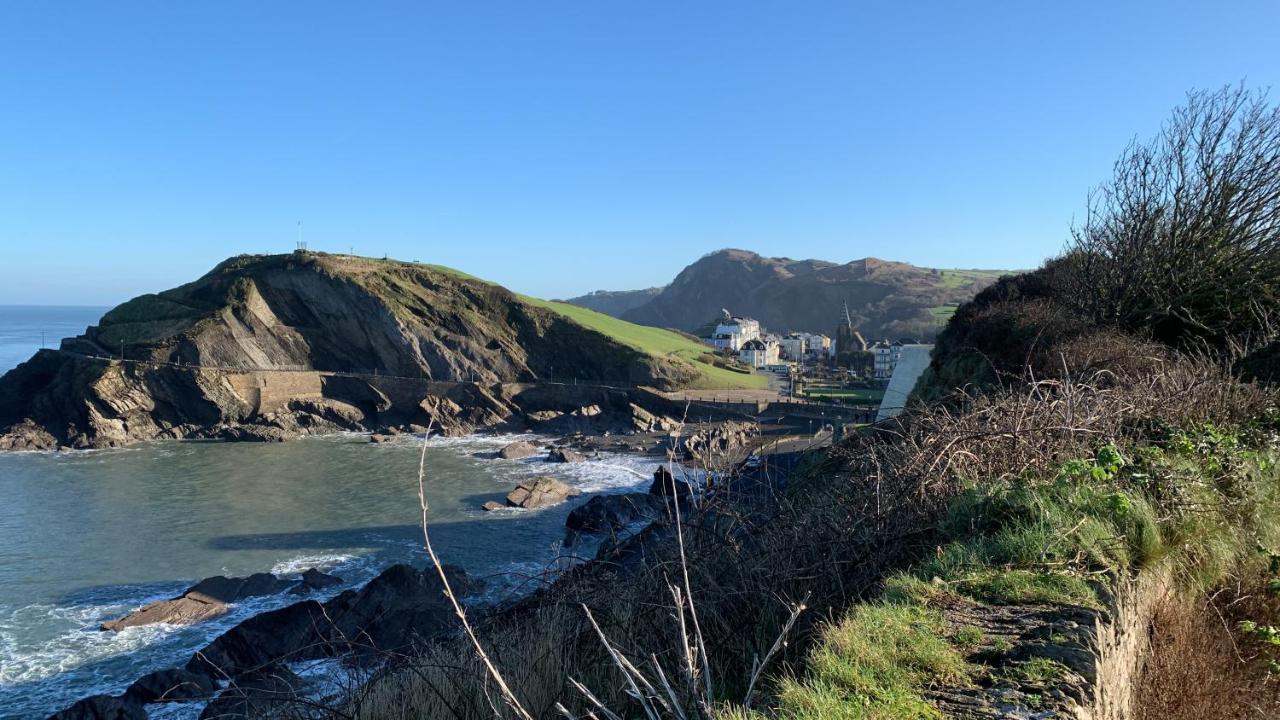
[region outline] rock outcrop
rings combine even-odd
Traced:
[[[693,492],[691,485],[683,479],[675,478],[666,466],[659,466],[654,473],[654,479],[649,488],[648,494],[659,497],[675,497],[681,499],[685,499],[691,496]]]
[[[548,452],[547,461],[557,463],[580,463],[586,460],[585,456],[569,448],[557,447],[552,449]]]
[[[519,441],[509,444],[498,451],[498,457],[505,459],[520,459],[533,456],[540,452],[539,446],[527,441]]]
[[[535,509],[552,505],[558,504],[578,494],[574,488],[554,478],[542,476],[521,483],[506,496],[508,505],[527,509]]]
[[[644,493],[628,493],[617,495],[602,495],[593,497],[585,504],[571,511],[566,520],[566,527],[571,531],[583,533],[612,533],[637,523],[656,519],[664,512],[665,501],[658,496]]]
[[[173,668],[149,673],[132,684],[125,693],[126,698],[140,703],[177,702],[211,698],[216,691],[216,687],[212,679],[206,675],[191,672],[181,668]]]
[[[281,664],[271,664],[240,676],[206,706],[200,716],[200,720],[251,720],[257,718],[271,717],[297,707],[296,702],[301,696],[303,681],[299,676]]]
[[[301,580],[295,581],[286,580],[269,573],[258,573],[245,578],[231,578],[220,576],[207,578],[187,589],[177,597],[152,603],[119,619],[102,623],[101,630],[117,632],[126,628],[159,623],[179,625],[195,624],[227,613],[230,604],[250,598],[278,594],[287,590],[305,592],[341,584],[341,579],[312,569],[304,573]]]
[[[0,449],[37,450],[117,446],[143,440],[190,437],[275,441],[310,433],[416,425],[453,435],[501,425],[549,408],[518,405],[502,384],[534,381],[555,371],[585,382],[633,383],[672,388],[699,376],[690,363],[644,353],[492,284],[417,264],[297,253],[289,255],[235,257],[193,283],[154,295],[144,295],[115,308],[80,337],[64,340],[59,350],[42,350],[0,379]]]
[[[711,465],[719,464],[741,452],[759,432],[759,427],[752,423],[742,422],[726,422],[704,430],[698,430],[685,437],[682,444],[683,458],[688,461],[694,461]]]
[[[147,714],[141,703],[125,696],[117,697],[105,695],[95,695],[81,700],[69,707],[50,716],[49,720],[147,720]]]
[[[251,617],[221,635],[191,658],[184,669],[216,678],[235,678],[271,664],[345,655],[382,654],[407,651],[415,645],[452,628],[456,619],[435,569],[420,570],[407,565],[392,565],[359,590],[346,591],[323,603],[307,600]],[[479,586],[456,567],[444,567],[454,592],[464,597],[477,591]]]

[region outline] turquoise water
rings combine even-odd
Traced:
[[[305,438],[285,444],[162,442],[111,450],[65,453],[0,453],[0,719],[42,717],[89,693],[122,691],[139,674],[180,663],[217,633],[254,612],[289,602],[290,598],[265,598],[241,605],[228,617],[195,627],[143,627],[114,634],[97,631],[98,624],[155,599],[172,596],[194,580],[216,574],[240,575],[261,571],[289,573],[317,566],[358,585],[392,562],[423,563],[416,474],[422,439],[407,436],[388,444],[372,444],[361,434]],[[442,559],[488,579],[486,594],[493,597],[534,586],[546,570],[566,561],[563,524],[568,511],[592,493],[620,491],[642,485],[655,467],[652,459],[610,455],[576,465],[553,465],[538,459],[512,461],[484,458],[516,436],[429,439],[427,459],[433,542]],[[555,476],[583,490],[583,498],[540,511],[507,510],[485,513],[478,508],[486,500],[499,499],[519,481],[542,473]]]

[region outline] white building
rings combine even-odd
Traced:
[[[712,336],[706,340],[711,345],[720,350],[729,350],[733,352],[738,352],[744,344],[760,337],[760,326],[758,321],[748,318],[733,317],[718,324]]]
[[[808,334],[806,337],[806,352],[812,357],[816,359],[821,359],[833,355],[833,345],[831,337],[821,334]]]
[[[745,342],[738,351],[740,361],[756,369],[779,363],[779,346],[776,342],[755,338]]]
[[[808,348],[808,344],[809,336],[803,333],[790,333],[781,339],[779,343],[782,357],[788,360],[799,361],[803,359]]]

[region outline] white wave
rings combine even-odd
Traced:
[[[327,571],[346,563],[356,560],[359,556],[344,553],[342,554],[318,554],[304,555],[279,562],[272,566],[269,572],[276,575],[287,576],[300,574],[307,570],[312,569]]]

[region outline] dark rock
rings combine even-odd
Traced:
[[[183,596],[218,602],[229,603],[237,602],[249,598],[277,594],[288,588],[292,583],[281,579],[270,573],[256,573],[246,578],[230,578],[222,576],[207,578],[184,591]]]
[[[340,577],[324,573],[312,568],[303,573],[298,583],[290,590],[291,594],[300,595],[341,585],[343,581]]]
[[[567,448],[554,448],[548,452],[547,460],[551,462],[564,463],[576,463],[585,461],[586,457],[579,453]]]
[[[532,456],[538,454],[539,448],[535,445],[527,441],[519,441],[508,445],[502,448],[498,453],[498,457],[505,459],[519,459]]]
[[[507,495],[507,503],[512,506],[528,509],[534,509],[558,504],[578,494],[574,488],[554,478],[544,476],[535,478],[521,483]]]
[[[132,684],[126,692],[126,697],[144,703],[175,701],[182,701],[211,698],[216,691],[216,687],[210,677],[179,668],[151,672]]]
[[[357,592],[347,591],[325,604],[325,608],[335,622],[338,637],[347,639],[358,653],[371,651],[396,652],[410,650],[414,644],[456,628],[456,616],[444,593],[444,588],[435,569],[418,570],[403,563],[390,567]],[[445,573],[454,592],[461,598],[480,589],[460,568],[445,565]]]
[[[400,651],[410,649],[417,642],[453,628],[455,620],[452,607],[444,595],[442,583],[434,568],[424,571],[405,565],[395,565],[384,571],[358,591],[350,590],[341,593],[323,604],[308,600],[249,618],[229,630],[193,656],[186,666],[186,670],[218,677],[237,677],[256,668],[273,663],[329,657],[352,651],[359,653]],[[461,597],[479,589],[460,569],[446,565],[446,573],[455,592]]]
[[[375,433],[370,436],[370,442],[376,444],[386,443],[394,440],[394,435]]]
[[[306,570],[302,575],[301,580],[302,584],[313,590],[325,589],[339,585],[343,582],[342,578],[329,574],[324,573],[314,568]]]
[[[329,631],[332,625],[324,606],[313,600],[306,600],[288,606],[256,615],[238,624],[220,636],[192,657],[185,667],[189,671],[220,677],[236,677],[255,668],[278,661],[312,659],[330,656]]]
[[[106,695],[95,695],[81,700],[69,707],[50,716],[48,720],[147,720],[147,714],[141,704],[127,697],[114,697]]]
[[[654,480],[649,489],[649,494],[664,497],[674,496],[681,499],[688,498],[692,493],[692,489],[689,483],[681,479],[675,479],[665,466],[659,466],[654,474]]]
[[[486,511],[492,511],[496,510],[501,509],[506,506],[501,503],[494,501],[487,501],[482,505],[482,509]]]
[[[591,498],[587,503],[571,511],[566,521],[566,527],[577,532],[613,532],[640,521],[656,519],[662,513],[665,503],[662,498],[644,493],[629,493],[621,495],[602,495]]]
[[[300,677],[282,665],[272,664],[245,674],[239,677],[203,710],[199,720],[245,720],[267,717],[288,709],[299,699],[303,683]]]
[[[264,425],[235,425],[222,428],[214,435],[219,439],[238,442],[284,442],[296,438],[297,433],[287,431],[279,427]]]

